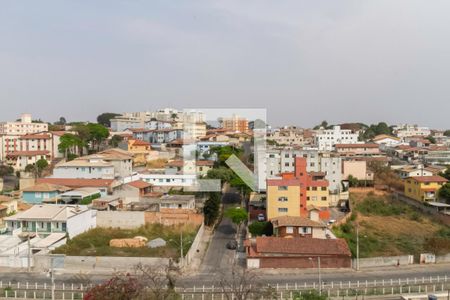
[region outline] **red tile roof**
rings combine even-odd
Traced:
[[[26,134],[28,135],[21,136],[20,139],[50,139],[50,135],[46,134]]]
[[[133,146],[150,146],[151,144],[145,141],[144,141],[137,139],[135,140],[133,140],[132,143]]]
[[[153,185],[151,184],[141,180],[135,180],[137,181],[133,181],[126,184],[129,185],[139,189],[143,189],[149,187],[150,187]]]
[[[366,143],[364,144],[336,144],[335,147],[338,148],[379,148],[379,146],[378,144]]]
[[[37,150],[35,151],[16,151],[8,153],[7,156],[27,156],[44,155],[49,155],[49,151],[45,150]]]
[[[321,228],[326,227],[325,225],[307,218],[298,216],[282,216],[271,219],[274,228],[287,226],[308,227],[317,227]]]
[[[49,183],[54,184],[61,185],[74,188],[85,187],[109,187],[114,183],[114,179],[82,179],[60,178],[38,178],[36,181],[37,184],[44,183]]]
[[[445,178],[440,176],[412,176],[414,177],[409,177],[417,181],[422,183],[437,182],[447,182],[449,181]]]
[[[303,239],[297,238],[264,237],[256,237],[256,252],[260,254],[287,254],[310,255],[338,255],[351,256],[351,253],[345,239],[325,239],[307,238]]]

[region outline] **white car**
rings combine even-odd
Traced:
[[[328,221],[328,225],[331,225],[337,221],[334,219],[332,219]]]
[[[258,214],[257,219],[259,221],[265,221],[265,217],[264,214]]]

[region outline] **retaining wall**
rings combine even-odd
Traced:
[[[408,265],[414,264],[414,256],[412,255],[406,255],[404,256],[379,257],[367,258],[361,258],[359,262],[359,266],[360,268],[383,267],[387,266]],[[356,259],[353,259],[352,263],[352,267],[356,269],[357,263],[356,264]]]

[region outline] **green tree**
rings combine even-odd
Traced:
[[[214,193],[210,193],[210,197],[206,200],[203,208],[204,216],[204,221],[206,225],[210,226],[214,224],[214,223],[217,219],[219,215],[220,210],[221,194],[217,192],[212,192]]]
[[[111,127],[111,119],[115,118],[116,117],[121,115],[116,113],[111,113],[105,112],[107,113],[103,113],[98,116],[97,117],[97,123],[101,124],[102,125],[107,127]]]
[[[211,179],[220,179],[222,186],[225,182],[229,182],[228,183],[232,180],[234,176],[234,172],[230,169],[226,167],[218,167],[220,168],[215,168],[208,171],[207,174],[206,178]]]
[[[58,150],[62,153],[64,153],[65,157],[68,158],[77,149],[83,148],[85,145],[84,143],[78,135],[75,135],[71,133],[64,133],[60,138],[60,142],[58,146]]]
[[[41,158],[36,162],[37,176],[40,177],[42,176],[42,173],[48,166],[49,165],[47,160],[43,158]]]
[[[321,128],[325,129],[329,129],[333,127],[332,126],[331,124],[330,126],[326,120],[323,120],[320,124],[315,126],[315,127],[312,129],[317,130]]]
[[[58,121],[53,123],[55,124],[53,125],[65,125],[67,122],[65,118],[66,117],[60,117]]]
[[[357,187],[359,184],[359,180],[355,177],[354,177],[351,175],[349,175],[348,178],[349,186],[352,187]]]
[[[379,122],[378,124],[373,124],[368,127],[365,131],[362,137],[364,138],[362,139],[368,140],[372,139],[376,136],[382,134],[392,135],[392,127],[388,126],[387,123],[383,122]]]
[[[88,140],[91,144],[92,145],[92,149],[96,149],[98,151],[100,150],[100,146],[104,140],[105,141],[109,136],[109,130],[104,126],[100,124],[92,123],[90,123],[86,125],[88,132]]]
[[[260,236],[264,235],[269,236],[273,235],[273,227],[271,222],[252,222],[248,227],[249,231],[252,235],[253,237],[258,236]]]
[[[5,165],[0,165],[0,178],[8,175],[11,175],[15,172],[14,171],[13,167]]]
[[[448,137],[450,137],[450,130],[446,130],[445,132],[444,130],[444,135]]]
[[[248,220],[248,214],[246,210],[242,208],[230,208],[225,211],[225,216],[229,218],[237,227],[237,229],[238,235],[241,231],[241,227],[244,222]]]
[[[119,135],[113,135],[109,141],[109,145],[112,147],[118,147],[119,143],[123,141],[123,137]]]
[[[446,170],[444,172],[440,172],[439,175],[447,179],[448,180],[450,180],[450,166],[448,166]]]
[[[450,183],[446,183],[440,188],[439,192],[439,196],[445,200],[449,205],[450,203]]]
[[[436,140],[433,136],[429,135],[431,136],[427,136],[426,138],[430,143],[435,144],[438,142]]]

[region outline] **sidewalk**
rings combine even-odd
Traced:
[[[210,227],[205,227],[205,229],[200,241],[199,246],[192,259],[191,263],[187,266],[183,268],[182,272],[183,274],[188,273],[190,274],[195,273],[199,271],[207,251],[213,235],[213,231]]]

